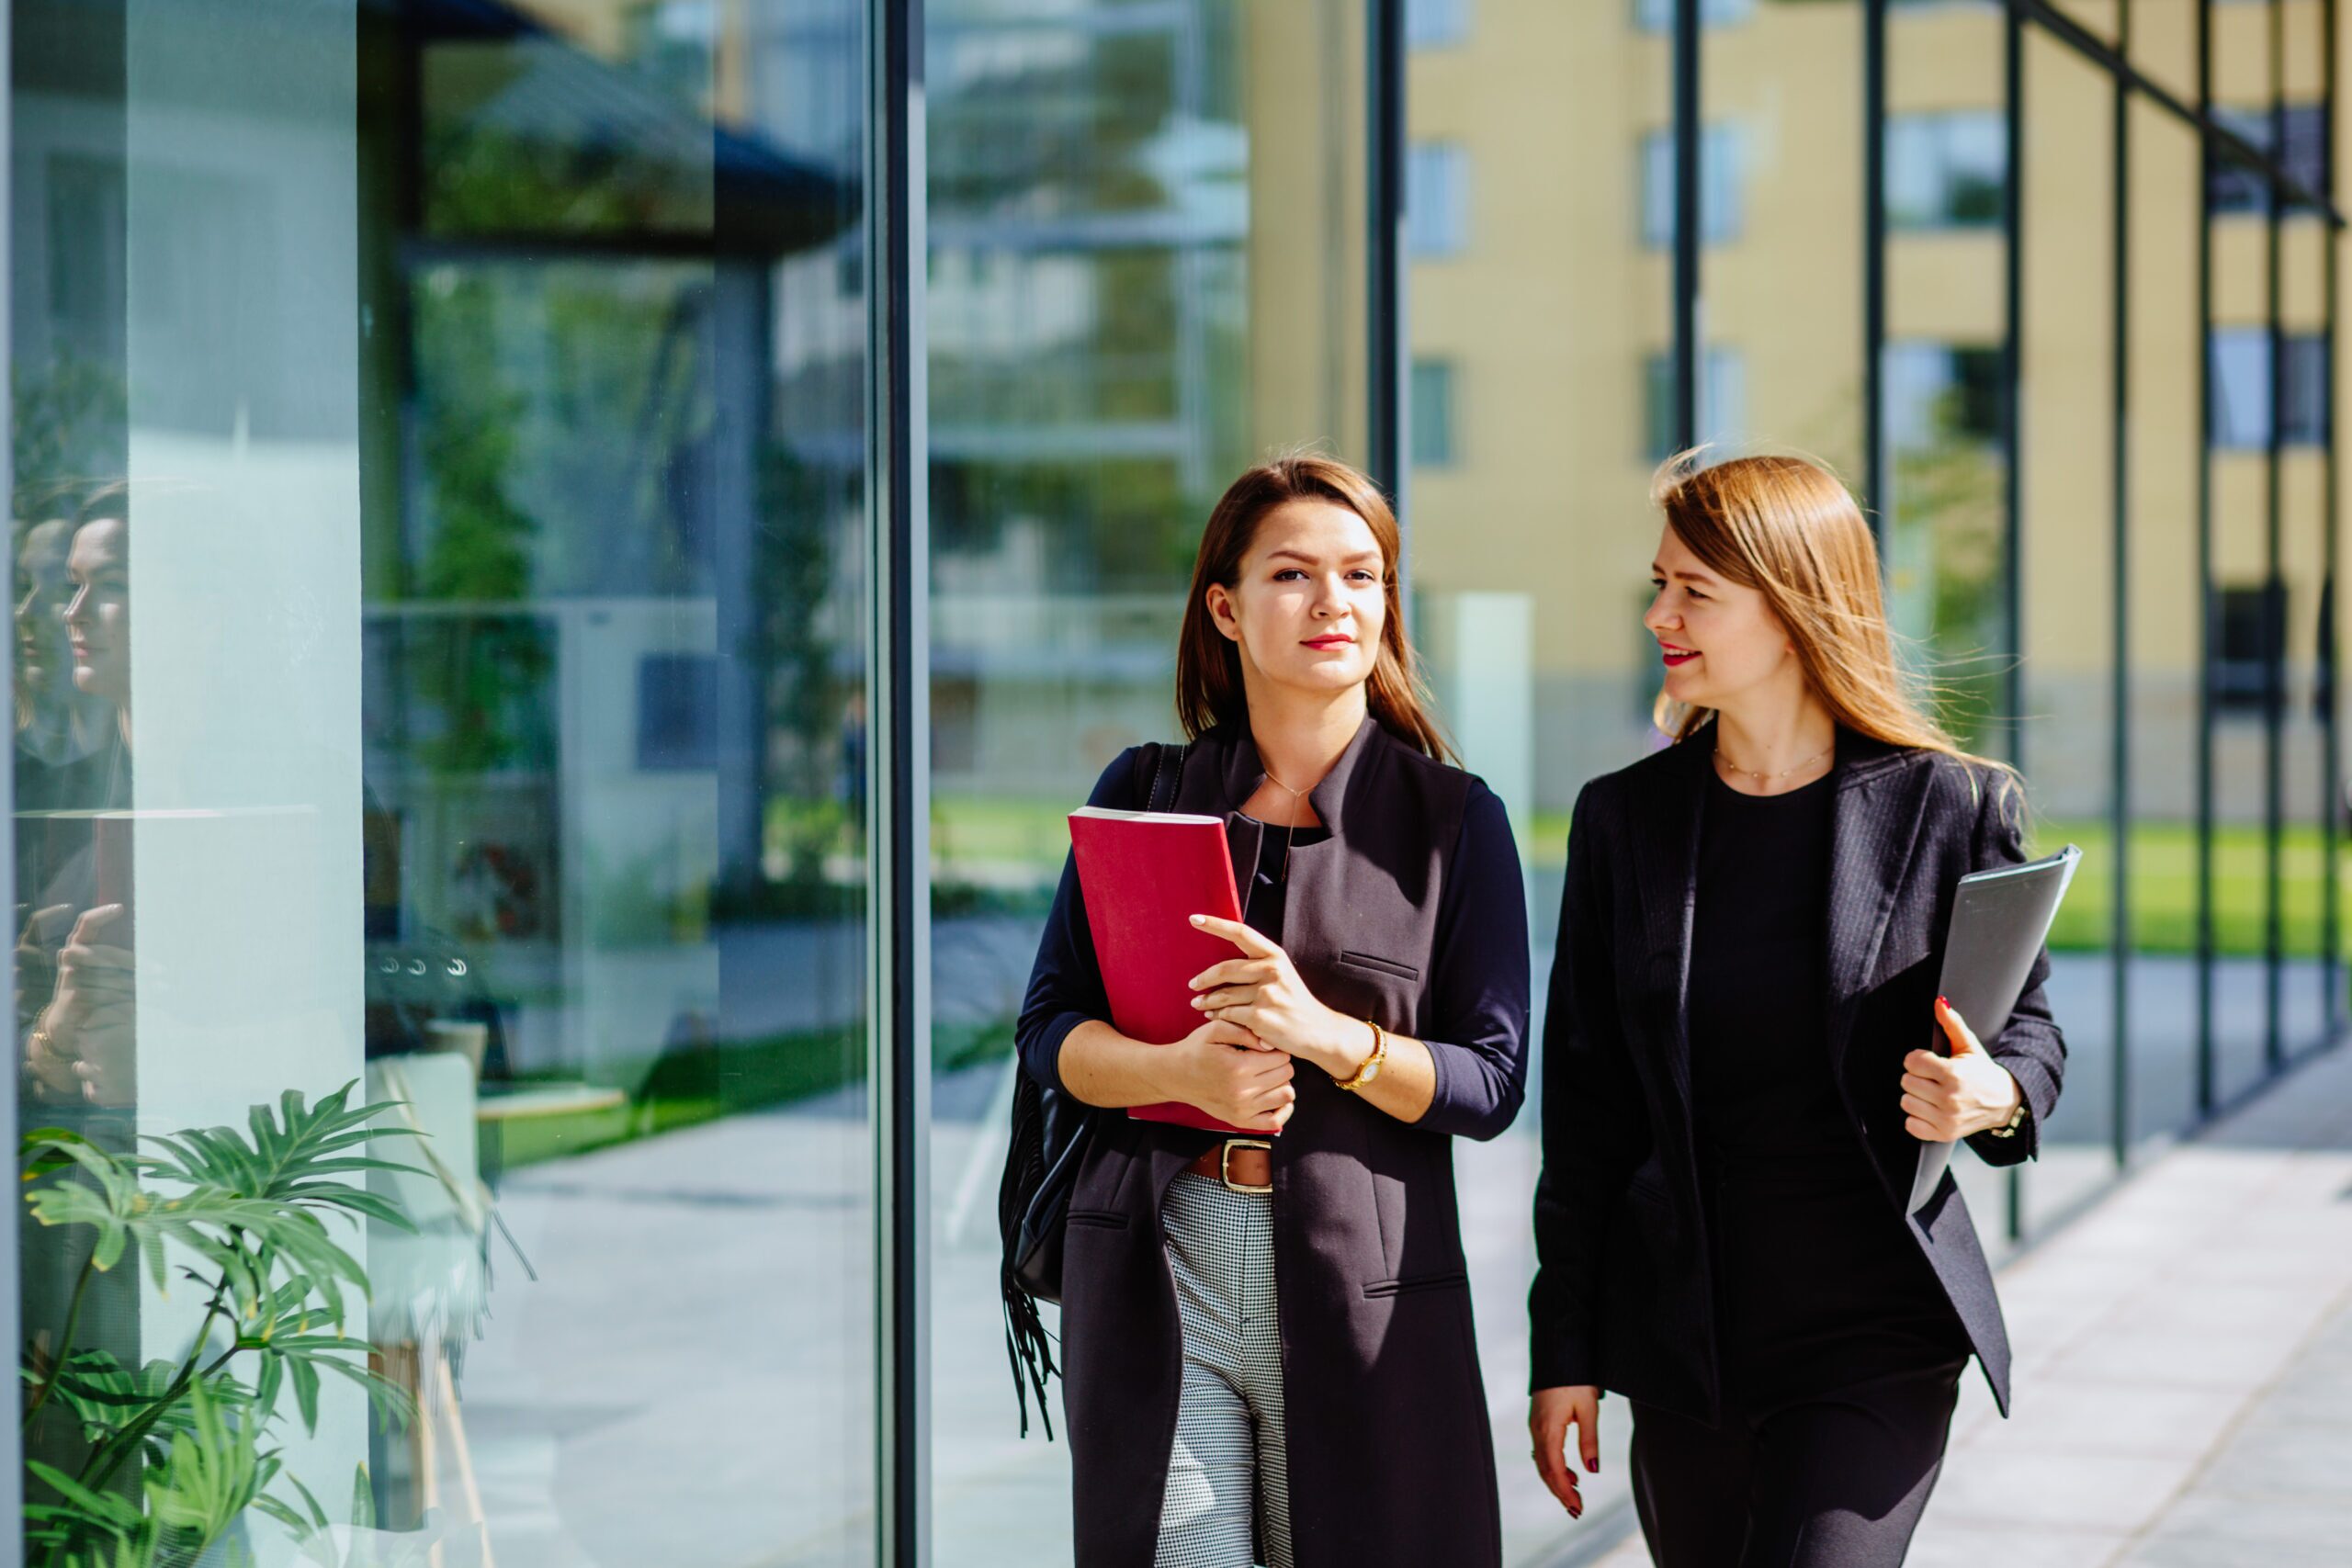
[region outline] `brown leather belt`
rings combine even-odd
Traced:
[[[1187,1168],[1192,1174],[1220,1182],[1232,1191],[1250,1194],[1272,1193],[1271,1144],[1263,1140],[1230,1137],[1212,1146]]]

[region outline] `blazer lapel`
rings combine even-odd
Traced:
[[[1690,1073],[1687,1010],[1699,846],[1705,803],[1705,778],[1713,748],[1712,727],[1674,748],[1677,765],[1665,773],[1655,789],[1637,792],[1632,804],[1634,876],[1645,938],[1646,991],[1665,1002],[1666,1069],[1679,1094],[1689,1103]]]
[[[1833,803],[1830,882],[1826,932],[1827,1043],[1832,1070],[1841,1069],[1862,998],[1872,979],[1892,913],[1916,852],[1932,768],[1929,759],[1841,735],[1841,754],[1850,750],[1862,755],[1839,757],[1841,777]]]

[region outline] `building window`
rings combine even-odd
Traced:
[[[1414,144],[1408,153],[1407,222],[1408,249],[1416,258],[1444,257],[1459,254],[1466,243],[1468,186],[1466,152],[1459,144],[1435,141]]]
[[[1702,128],[1701,145],[1700,190],[1702,242],[1710,245],[1736,239],[1744,224],[1744,137],[1736,123],[1722,123]],[[1645,133],[1641,145],[1641,231],[1645,246],[1663,249],[1673,243],[1676,204],[1676,176],[1673,134],[1669,130]]]
[[[1915,341],[1888,344],[1885,353],[1886,436],[1898,450],[1930,451],[1953,444],[1984,445],[1999,440],[2003,390],[2003,358],[1999,347]]]
[[[1676,0],[1633,0],[1634,24],[1638,30],[1648,33],[1668,33],[1673,28]],[[1714,27],[1744,21],[1753,13],[1755,0],[1701,0],[1700,17],[1702,27]]]
[[[2213,692],[2216,707],[2233,711],[2258,710],[2264,705],[2268,671],[2274,660],[2283,660],[2287,606],[2285,585],[2279,585],[2275,600],[2261,583],[2218,586],[2218,621],[2213,673]]]
[[[2324,103],[2288,104],[2285,110],[2285,148],[2282,155],[2272,149],[2272,118],[2268,108],[2214,107],[2215,119],[2259,152],[2280,159],[2286,173],[2310,191],[2325,193],[2330,179],[2328,119]],[[2268,181],[2266,173],[2214,151],[2208,156],[2206,179],[2212,209],[2217,214],[2260,214],[2267,211]],[[2297,202],[2289,211],[2309,211],[2308,205]]]
[[[1411,461],[1418,467],[1447,467],[1456,462],[1456,428],[1454,411],[1456,393],[1455,367],[1445,359],[1416,359],[1410,369],[1410,418]]]
[[[1466,38],[1470,18],[1471,0],[1408,0],[1405,17],[1408,47],[1418,49],[1459,45]]]
[[[1898,230],[1996,226],[2001,221],[2007,175],[2007,153],[2006,127],[1999,113],[1984,109],[1890,116],[1886,129],[1886,168],[1889,225]]]
[[[1738,440],[1746,429],[1744,355],[1736,348],[1715,345],[1704,353],[1697,413],[1698,445],[1712,445]],[[1662,351],[1647,356],[1645,371],[1645,450],[1649,462],[1663,462],[1679,449],[1675,404],[1677,389],[1673,356]]]
[[[2267,449],[2271,438],[2270,336],[2266,327],[2216,328],[2211,339],[2212,425],[2208,436],[2215,447],[2233,450]],[[2324,336],[2298,334],[2285,337],[2284,399],[2280,441],[2286,446],[2320,446],[2325,443],[2330,417],[2327,345]]]

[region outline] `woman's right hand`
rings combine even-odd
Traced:
[[[1530,1421],[1534,1461],[1544,1483],[1573,1517],[1579,1517],[1584,1508],[1575,1472],[1566,1461],[1566,1429],[1573,1424],[1578,1430],[1579,1454],[1587,1472],[1599,1472],[1598,1416],[1600,1390],[1594,1385],[1573,1385],[1537,1390],[1532,1397]]]
[[[1292,1083],[1295,1068],[1291,1055],[1263,1044],[1253,1032],[1238,1025],[1211,1019],[1180,1041],[1153,1053],[1163,1071],[1170,1098],[1193,1106],[1229,1125],[1261,1133],[1277,1133],[1291,1117],[1297,1094]]]

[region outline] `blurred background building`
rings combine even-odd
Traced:
[[[1804,450],[1836,466],[1872,514],[1907,652],[1966,740],[2026,770],[2040,843],[2084,846],[2052,987],[2075,1064],[2041,1168],[1967,1179],[1996,1250],[2043,1234],[2148,1155],[2335,1039],[2344,1017],[2336,615],[2337,25],[2334,0],[20,0],[9,8],[8,352],[17,581],[17,922],[136,895],[134,1081],[94,1108],[19,1086],[22,1126],[71,1114],[147,1133],[241,1119],[248,1103],[463,1057],[431,1128],[495,1201],[458,1250],[491,1259],[484,1316],[390,1348],[449,1371],[422,1434],[376,1432],[345,1390],[288,1462],[380,1552],[429,1542],[440,1564],[899,1562],[910,1528],[943,1568],[1066,1557],[1068,1455],[1016,1430],[996,1309],[994,1201],[1013,1020],[1074,807],[1121,747],[1170,735],[1174,634],[1199,528],[1229,478],[1269,452],[1312,445],[1369,467],[1399,497],[1414,628],[1452,732],[1511,807],[1530,873],[1540,994],[1577,789],[1653,746],[1649,474],[1678,448]],[[1498,1450],[1519,1452],[1532,1122],[1461,1156]],[[129,509],[136,724],[62,682],[66,543]],[[1532,1477],[1503,1466],[1513,1562],[1551,1562],[1567,1532]],[[124,1359],[172,1354],[196,1310],[151,1292],[104,1329]],[[55,1333],[56,1259],[27,1231],[17,1295],[28,1343]],[[136,885],[94,871],[93,813],[130,823]],[[910,186],[890,182],[889,115],[917,84]]]

